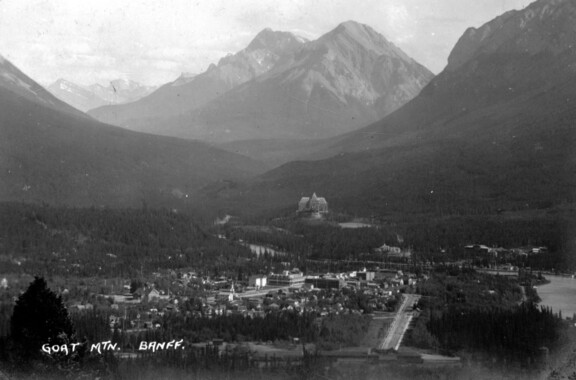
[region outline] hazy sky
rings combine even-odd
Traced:
[[[116,78],[130,79],[149,84],[160,84],[173,80],[182,72],[202,72],[212,63],[228,53],[233,53],[245,47],[258,32],[266,27],[292,32],[313,39],[329,31],[343,21],[354,20],[371,26],[415,59],[437,74],[444,68],[449,52],[467,27],[477,27],[506,11],[526,7],[531,0],[164,0],[0,0],[0,54],[7,58],[35,80],[47,84],[61,77],[83,84],[98,82],[103,83]]]

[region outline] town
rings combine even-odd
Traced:
[[[501,245],[463,244],[456,249],[439,247],[430,253],[374,220],[348,218],[329,211],[327,199],[315,195],[301,200],[295,213],[260,224],[247,224],[238,218],[229,215],[201,228],[195,226],[188,216],[172,211],[129,210],[80,212],[50,208],[23,210],[17,208],[5,210],[23,223],[23,230],[12,239],[29,239],[40,247],[52,245],[52,238],[61,239],[59,233],[45,234],[46,229],[62,231],[60,212],[64,212],[75,224],[76,234],[49,255],[5,255],[1,258],[14,269],[0,281],[3,300],[12,300],[3,304],[2,332],[8,334],[11,310],[32,280],[30,273],[44,267],[49,286],[62,301],[76,330],[75,340],[61,345],[45,344],[49,356],[56,356],[68,349],[68,355],[109,355],[128,364],[149,360],[151,354],[162,363],[176,354],[182,364],[192,361],[204,368],[217,363],[252,368],[297,370],[313,359],[316,368],[395,368],[408,363],[422,367],[439,366],[450,372],[465,368],[471,360],[470,354],[443,341],[447,325],[436,316],[447,313],[445,305],[473,307],[481,310],[492,307],[502,308],[508,324],[534,311],[515,308],[520,304],[538,301],[534,286],[546,283],[545,276],[552,272],[549,261],[555,254],[542,245],[505,248]],[[546,357],[531,350],[520,363],[536,368],[546,364]],[[506,349],[499,356],[511,360],[518,354],[512,349]],[[488,355],[482,362],[489,363],[499,357]],[[85,276],[96,267],[99,276]],[[8,238],[4,243],[6,247],[16,246]],[[140,231],[154,231],[157,235],[150,241],[151,234]],[[90,234],[91,238],[79,239],[75,236]],[[100,236],[105,236],[109,243],[102,245]],[[558,324],[550,323],[546,330],[555,329]],[[138,242],[136,256],[131,242]],[[130,264],[132,256],[138,265]],[[318,366],[322,360],[328,367]]]

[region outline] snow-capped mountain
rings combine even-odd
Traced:
[[[252,79],[268,71],[287,54],[289,54],[303,44],[302,40],[290,33],[265,29],[257,35],[246,48],[235,54],[231,54],[223,58],[216,64],[211,64],[206,71],[191,78],[181,76],[176,81],[166,84],[148,96],[138,101],[126,105],[102,107],[91,111],[90,114],[99,120],[137,130],[150,131],[150,122],[155,126],[157,118],[178,117],[202,106],[231,89]]]
[[[146,86],[130,80],[118,79],[109,82],[108,86],[103,86],[99,84],[94,84],[87,87],[95,94],[106,101],[107,104],[121,104],[135,101],[148,95],[158,87],[150,86]]]
[[[99,84],[95,84],[87,86],[79,85],[64,79],[59,79],[47,88],[54,96],[80,110],[85,111],[105,105],[112,104],[120,104],[135,101],[151,93],[156,88],[151,86],[145,86],[133,81],[129,81],[121,79],[113,80],[106,86]]]
[[[50,92],[59,99],[77,109],[85,112],[92,108],[106,104],[105,100],[101,98],[93,92],[87,88],[63,79],[59,79],[47,87]]]

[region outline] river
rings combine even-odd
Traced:
[[[538,294],[541,299],[540,305],[550,306],[554,312],[562,311],[562,314],[564,318],[573,316],[576,312],[576,278],[548,275],[544,275],[551,282],[548,284],[539,286],[537,289]]]
[[[349,228],[353,229],[362,228],[369,228],[374,227],[373,225],[365,223],[357,222],[348,222],[344,223],[339,223],[339,226],[342,228]]]

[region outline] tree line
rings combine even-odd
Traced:
[[[530,276],[534,276],[533,281],[539,280],[537,276],[524,273],[521,284],[518,279],[507,277],[478,273],[471,269],[452,267],[444,267],[431,274],[428,280],[418,284],[417,292],[422,295],[417,308],[422,310],[412,329],[407,335],[405,343],[416,347],[437,349],[447,353],[458,353],[467,352],[504,363],[532,363],[537,361],[543,346],[553,350],[557,345],[563,325],[561,316],[553,313],[549,308],[539,307],[533,301],[538,299],[535,293],[527,293],[525,303],[521,288]]]

